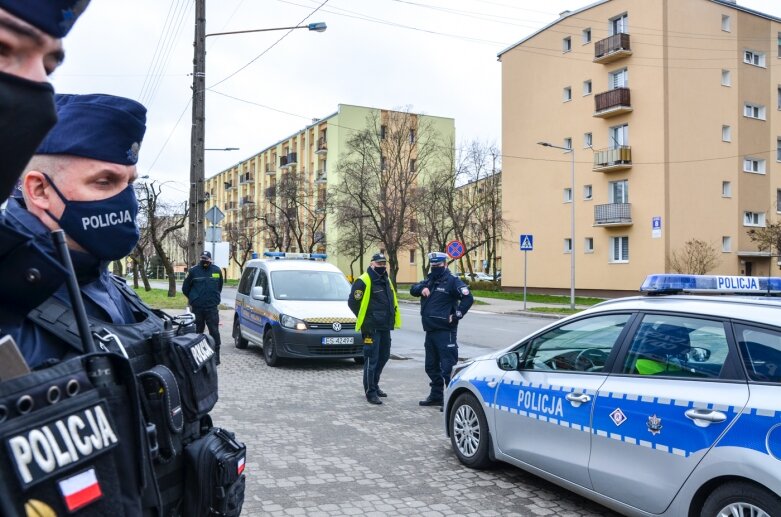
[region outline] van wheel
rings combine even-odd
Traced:
[[[479,402],[474,396],[468,393],[463,393],[456,400],[452,407],[449,417],[449,432],[453,449],[460,462],[469,468],[482,469],[489,467],[493,464],[489,456],[490,439],[487,421]]]
[[[234,320],[233,332],[234,344],[237,349],[246,349],[249,343],[247,339],[243,338],[240,331],[240,324],[238,319]]]
[[[272,330],[267,330],[264,335],[263,346],[263,356],[265,361],[268,366],[273,367],[278,366],[280,360],[277,354],[275,341]]]
[[[701,517],[742,516],[767,517],[781,515],[781,499],[769,491],[751,483],[742,481],[727,482],[714,490],[706,500],[701,512]]]

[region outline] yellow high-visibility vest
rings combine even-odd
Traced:
[[[371,293],[371,286],[372,282],[369,274],[365,272],[358,278],[363,281],[365,285],[364,295],[361,301],[359,312],[356,322],[356,330],[360,332],[367,310]],[[393,304],[395,313],[394,322],[394,328],[396,329],[401,328],[401,321],[400,312],[398,308],[398,304],[396,291],[389,277],[388,282],[393,295]]]

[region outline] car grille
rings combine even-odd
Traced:
[[[306,323],[309,329],[326,330],[333,330],[333,323],[337,321],[337,319],[331,321],[305,320]],[[355,324],[353,320],[353,322],[341,322],[341,331],[347,330],[351,330],[355,328]]]
[[[362,345],[344,345],[340,346],[326,345],[317,346],[313,345],[307,347],[310,354],[315,355],[327,356],[332,355],[361,355],[363,349]]]

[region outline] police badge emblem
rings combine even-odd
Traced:
[[[361,290],[356,290],[354,293],[354,299],[357,300],[361,300],[361,299],[363,295],[363,291]]]
[[[648,417],[647,424],[648,431],[654,436],[660,433],[662,428],[661,419],[654,414],[654,415]]]

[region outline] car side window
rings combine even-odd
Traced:
[[[546,370],[588,372],[601,372],[609,356],[631,315],[627,314],[610,314],[586,318],[569,323],[549,331],[535,338],[531,343],[529,353],[525,359],[523,368],[529,370]]]
[[[668,376],[690,378],[718,378],[728,357],[729,347],[723,322],[682,316],[656,315],[645,315],[634,336],[624,364],[623,373],[647,376]]]
[[[268,285],[268,279],[267,275],[265,271],[261,269],[257,277],[255,284],[256,288],[258,286],[263,288],[263,292],[267,295],[269,294]]]
[[[781,333],[766,329],[738,324],[735,327],[736,335],[743,363],[751,380],[756,381],[777,383],[781,382]]]
[[[252,284],[253,278],[257,268],[249,267],[244,270],[238,288],[238,293],[240,294],[249,295]]]

